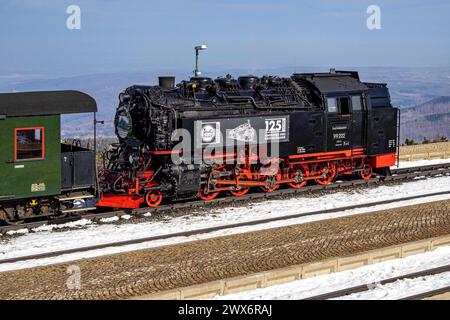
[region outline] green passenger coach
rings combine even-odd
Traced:
[[[75,201],[85,200],[94,196],[96,187],[95,178],[95,155],[93,151],[74,146],[66,145],[61,143],[61,114],[96,112],[97,108],[95,100],[86,94],[75,91],[52,91],[44,92],[9,93],[0,94],[0,219],[12,223],[41,216],[56,215],[84,209],[73,206]]]

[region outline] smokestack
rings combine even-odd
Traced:
[[[175,87],[175,77],[171,76],[160,76],[159,79],[159,86],[167,90],[174,89]]]

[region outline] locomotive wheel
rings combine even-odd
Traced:
[[[145,201],[148,207],[156,207],[160,205],[162,201],[163,197],[161,192],[157,190],[152,190],[148,192],[147,193],[145,197]]]
[[[260,187],[260,190],[264,192],[270,193],[275,191],[279,189],[280,186],[278,185],[272,188]]]
[[[215,192],[209,193],[206,194],[204,189],[202,188],[198,193],[198,197],[205,201],[209,201],[215,199],[219,194],[219,192]]]
[[[217,184],[217,180],[220,174],[219,171],[221,171],[225,168],[222,164],[222,166],[217,166],[214,171],[210,173],[208,179],[204,182],[202,182],[200,189],[197,195],[197,197],[205,201],[209,201],[215,199],[219,194],[219,192],[213,192],[209,191],[210,189],[214,190],[216,188]]]
[[[16,226],[24,224],[25,221],[23,220],[10,220],[9,218],[5,217],[4,216],[4,220],[0,221],[0,225],[5,224],[5,225]],[[1,223],[2,222],[4,223]]]
[[[303,166],[295,165],[297,166],[291,166],[289,169],[289,179],[296,178],[304,178],[308,176],[308,175],[306,171]],[[294,182],[288,183],[289,186],[295,189],[299,189],[306,185],[308,181],[304,181],[300,182]]]
[[[240,188],[239,190],[231,191],[230,192],[231,195],[236,196],[242,196],[246,195],[249,191],[251,189],[247,188]]]
[[[15,220],[14,217],[15,215],[11,211],[9,212],[8,213],[6,209],[0,209],[0,225],[20,225],[24,223],[24,220]]]
[[[249,192],[250,188],[248,187],[240,187],[239,189],[231,190],[230,189],[230,194],[234,196],[243,196],[247,194]],[[239,174],[239,178],[244,179],[252,180],[252,178],[251,173],[247,172],[246,172]]]
[[[337,174],[337,168],[336,164],[332,162],[327,162],[329,163],[318,163],[313,166],[313,169],[314,175],[320,175],[323,177],[321,178],[316,178],[315,180],[318,184],[323,185],[327,185],[332,182],[335,178]]]
[[[269,193],[273,192],[279,189],[280,185],[275,183],[281,180],[281,174],[279,173],[276,175],[272,176],[264,177],[263,181],[266,181],[266,186],[259,188],[263,191]]]
[[[363,166],[362,171],[359,172],[360,177],[365,180],[370,180],[373,174],[373,172],[372,168],[368,165],[367,164]]]
[[[14,226],[18,226],[24,224],[25,221],[24,220],[20,220],[12,221],[8,219],[7,219],[5,220],[4,221],[5,225]]]

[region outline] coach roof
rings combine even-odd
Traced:
[[[95,100],[90,96],[84,93],[77,91],[40,91],[38,92],[8,93],[0,93],[0,115],[7,116],[25,116],[48,115],[68,114],[94,112],[97,112],[97,105]]]

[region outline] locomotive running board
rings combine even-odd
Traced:
[[[95,197],[94,195],[77,195],[79,196],[65,197],[56,197],[58,201],[65,201],[76,200],[87,199],[91,199]]]
[[[94,207],[85,207],[81,208],[71,209],[61,210],[61,213],[65,214],[66,213],[74,213],[78,212],[87,211],[95,210],[98,208]]]

